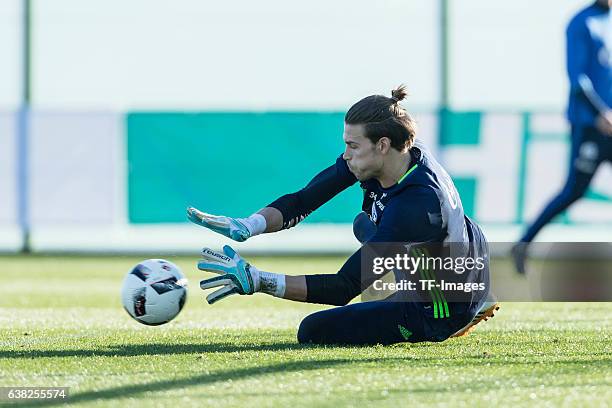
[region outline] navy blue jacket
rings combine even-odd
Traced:
[[[612,107],[612,22],[609,8],[596,4],[592,4],[581,11],[571,19],[566,31],[567,39],[567,69],[570,85],[570,94],[567,115],[571,125],[580,126],[593,126],[598,112],[585,95],[583,88],[580,86],[579,79],[581,75],[586,75],[592,84],[594,91],[607,107]]]
[[[376,179],[360,182],[364,195],[362,209],[371,222],[357,227],[357,234],[363,243],[407,243],[440,242],[467,243],[484,238],[478,226],[465,216],[459,195],[449,175],[431,155],[425,146],[417,141],[411,149],[411,163],[405,176],[397,184],[384,189]],[[298,192],[285,195],[268,205],[281,211],[284,221],[283,228],[291,228],[323,204],[345,189],[356,183],[357,179],[350,171],[347,164],[340,156],[333,165],[319,173],[308,185]],[[336,275],[307,275],[307,298],[309,302],[341,305],[347,303],[365,289],[362,282],[361,267],[361,248],[351,256]]]

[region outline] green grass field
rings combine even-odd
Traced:
[[[130,319],[120,306],[119,291],[124,273],[141,258],[125,257],[24,257],[0,256],[0,386],[71,386],[70,402],[85,406],[240,406],[244,407],[359,406],[396,407],[413,406],[610,406],[612,399],[612,303],[505,303],[495,318],[481,325],[469,336],[444,342],[353,348],[301,346],[296,343],[296,329],[302,317],[324,307],[295,303],[260,295],[248,297],[235,296],[209,307],[197,284],[204,274],[194,269],[196,258],[172,258],[189,277],[191,287],[186,307],[176,320],[159,327],[145,327]],[[311,272],[335,272],[344,260],[339,257],[313,258],[248,258],[261,269],[297,274]]]

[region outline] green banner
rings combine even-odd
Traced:
[[[342,137],[344,113],[289,112],[249,113],[168,113],[144,112],[127,114],[128,194],[128,213],[130,223],[173,223],[186,221],[185,210],[190,204],[208,212],[240,217],[247,216],[284,194],[299,190],[318,172],[333,164],[344,148]],[[360,210],[362,191],[356,184],[307,218],[306,222],[319,222],[350,223]]]

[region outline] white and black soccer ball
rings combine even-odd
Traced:
[[[123,283],[121,295],[123,306],[130,316],[140,323],[147,325],[160,325],[168,322],[177,316],[185,304],[187,296],[187,280],[179,268],[171,262],[161,259],[151,259],[140,262],[126,276]]]

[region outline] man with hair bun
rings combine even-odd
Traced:
[[[400,103],[407,94],[403,84],[392,91],[391,96],[371,95],[355,103],[345,115],[343,137],[345,149],[332,165],[318,174],[301,190],[280,197],[250,217],[236,218],[207,214],[192,207],[188,209],[188,217],[193,222],[237,241],[243,241],[262,233],[270,233],[293,227],[322,205],[347,188],[359,182],[364,192],[362,211],[355,219],[354,227],[355,235],[363,244],[392,243],[435,243],[450,242],[472,245],[484,254],[487,268],[479,271],[476,280],[488,284],[487,242],[480,228],[464,214],[459,196],[450,177],[420,141],[416,140],[416,123]],[[220,275],[201,282],[201,289],[221,287],[206,297],[211,304],[229,295],[236,294],[248,295],[259,292],[290,300],[340,306],[310,314],[301,323],[297,335],[299,343],[332,344],[390,344],[402,342],[440,341],[468,333],[478,322],[491,316],[498,307],[496,302],[487,301],[488,290],[461,302],[438,303],[439,298],[422,301],[399,301],[381,300],[347,304],[366,288],[361,275],[362,247],[347,260],[338,273],[294,276],[262,271],[249,264],[230,247],[225,245],[222,253],[205,248],[197,268]]]

